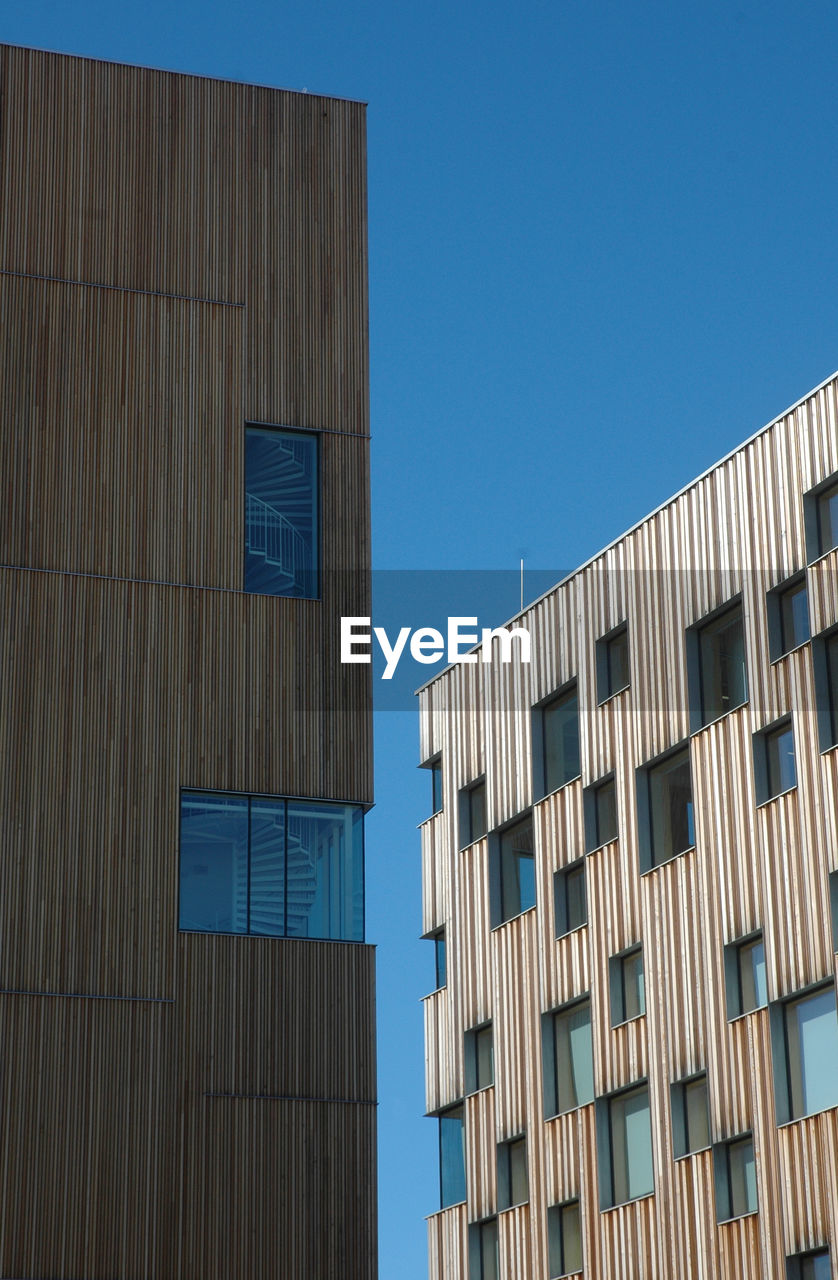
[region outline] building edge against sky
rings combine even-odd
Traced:
[[[516,617],[533,635],[532,664],[456,665],[420,689],[421,760],[431,771],[432,816],[422,825],[423,929],[435,943],[438,988],[425,999],[427,1109],[439,1122],[441,1209],[428,1220],[431,1280],[532,1280],[580,1273],[608,1280],[781,1277],[806,1280],[838,1275],[838,1023],[835,985],[838,926],[838,374]]]
[[[364,944],[362,816],[373,800],[369,673],[339,664],[339,617],[369,611],[369,465],[365,109],[358,103],[0,46],[0,311],[5,338],[0,468],[9,481],[1,534],[0,810],[3,833],[0,982],[3,1034],[0,1270],[11,1277],[376,1277],[374,950]]]

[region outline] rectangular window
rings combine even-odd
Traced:
[[[805,572],[781,584],[769,592],[767,598],[767,610],[769,630],[769,649],[771,660],[775,661],[798,647],[810,638],[807,583]]]
[[[528,1183],[526,1138],[523,1136],[497,1145],[498,1210],[502,1211],[528,1201]]]
[[[815,682],[815,689],[820,751],[825,751],[838,744],[838,629],[827,634],[816,637],[812,647]]]
[[[610,957],[609,962],[612,1026],[617,1026],[624,1022],[645,1014],[645,985],[642,949],[639,945],[621,954]]]
[[[580,761],[578,701],[576,686],[566,692],[533,710],[533,733],[534,791],[536,799],[540,799],[579,776],[581,770]]]
[[[486,780],[480,780],[461,790],[459,796],[460,847],[464,848],[486,835],[487,829],[486,806]]]
[[[710,1147],[710,1136],[707,1079],[703,1074],[671,1085],[674,1155],[679,1158]]]
[[[789,1117],[793,1119],[812,1114],[838,1105],[838,1073],[834,1067],[838,1058],[838,1023],[834,982],[829,985],[799,999],[789,1001],[784,1004]]]
[[[748,687],[745,659],[743,613],[739,602],[702,624],[689,629],[687,633],[687,654],[691,709],[691,729],[695,731],[746,702],[748,698]]]
[[[593,1054],[590,1001],[586,999],[545,1015],[542,1019],[542,1037],[544,1068],[544,1098],[546,1119],[592,1102],[594,1098]]]
[[[638,817],[642,871],[650,870],[693,847],[695,843],[694,817],[689,746],[685,746],[661,759],[638,770]]]
[[[494,1083],[493,1042],[492,1023],[488,1023],[468,1031],[465,1035],[465,1083],[466,1093],[470,1094],[488,1087]]]
[[[584,859],[579,859],[568,867],[556,872],[554,878],[555,909],[556,915],[556,937],[561,937],[587,923],[586,876]]]
[[[714,1170],[717,1222],[720,1223],[758,1211],[755,1158],[752,1135],[748,1134],[714,1146]]]
[[[651,1124],[648,1088],[644,1085],[607,1099],[607,1112],[610,1143],[610,1206],[617,1205],[653,1193],[654,1187]]]
[[[180,930],[363,941],[363,807],[232,793],[183,791],[181,795],[179,926]]]
[[[442,774],[442,758],[438,757],[422,766],[430,772],[431,790],[431,816],[441,812],[443,805]]]
[[[553,1280],[579,1272],[583,1269],[583,1252],[580,1207],[578,1199],[568,1203],[548,1207],[549,1277]]]
[[[627,627],[622,623],[619,627],[596,642],[597,689],[598,703],[602,703],[629,686],[630,680],[628,638]]]
[[[533,828],[531,816],[522,821],[500,832],[493,852],[496,861],[499,884],[499,897],[500,913],[493,913],[496,923],[502,923],[535,906],[535,886]]]
[[[831,871],[828,877],[832,934],[832,949],[834,953],[838,953],[838,871]]]
[[[806,549],[808,563],[812,563],[833,549],[838,545],[838,476],[832,475],[803,496]]]
[[[443,928],[428,936],[434,945],[435,977],[435,989],[444,988],[447,984],[447,954],[445,930]]]
[[[756,801],[759,806],[797,786],[794,733],[791,718],[786,719],[753,735],[754,772]]]
[[[297,598],[315,598],[319,595],[318,502],[318,437],[313,434],[274,429],[246,427],[245,439],[245,591]]]
[[[492,1218],[482,1222],[471,1224],[468,1229],[469,1253],[469,1280],[499,1280],[498,1238],[497,1219]]]
[[[465,1150],[464,1127],[464,1108],[460,1105],[439,1115],[440,1206],[442,1209],[466,1200]]]
[[[787,1280],[831,1280],[832,1274],[830,1255],[828,1246],[787,1258],[786,1263],[786,1272]]]
[[[728,1016],[732,1019],[765,1006],[767,1002],[766,968],[763,936],[759,934],[725,946],[725,964]]]
[[[583,799],[586,841],[586,850],[592,851],[617,838],[617,815],[615,779],[610,777],[585,790]]]

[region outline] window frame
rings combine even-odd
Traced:
[[[602,706],[620,693],[631,687],[631,653],[629,640],[627,619],[623,619],[595,642],[597,705]],[[612,645],[625,638],[626,682],[616,687],[613,682],[612,661]]]
[[[431,788],[431,800],[432,810],[426,817],[425,822],[443,812],[444,802],[442,768],[442,753],[438,752],[420,764],[419,768],[426,771],[430,774]]]
[[[769,1003],[769,1012],[775,1097],[775,1113],[778,1126],[794,1123],[838,1106],[838,1089],[836,1089],[835,1100],[811,1110],[804,1109],[797,1111],[793,1095],[794,1085],[792,1067],[792,1055],[789,1044],[788,1017],[790,1010],[827,992],[831,993],[836,1014],[834,1028],[835,1054],[838,1058],[838,996],[834,974]],[[801,1054],[801,1066],[805,1064]]]
[[[695,803],[694,798],[695,791],[692,767],[693,757],[690,740],[685,739],[636,768],[636,785],[638,845],[641,875],[653,871],[678,857],[684,856],[696,847]],[[692,842],[682,849],[666,852],[665,856],[657,857],[655,836],[656,810],[652,795],[653,780],[656,774],[669,768],[683,755],[689,765],[690,791],[686,814],[687,834],[692,834]]]
[[[322,600],[323,564],[323,432],[318,429],[245,420],[242,447],[242,469],[244,494],[245,530],[242,569],[242,587],[246,594],[265,595],[279,599],[291,599]],[[247,441],[248,433],[258,434],[264,436],[283,436],[314,441],[314,478],[312,492],[313,515],[312,519],[314,547],[311,572],[314,579],[314,591],[310,593],[292,593],[265,591],[247,586],[247,510],[248,488]]]
[[[485,774],[470,782],[460,789],[458,793],[458,815],[459,849],[464,849],[486,837],[488,833],[488,800],[487,781]],[[483,790],[483,830],[476,833],[473,820],[472,804],[474,793]]]
[[[563,1280],[564,1277],[581,1274],[584,1270],[584,1238],[581,1201],[579,1197],[575,1197],[550,1206],[547,1210],[548,1234],[548,1272],[549,1280]],[[580,1255],[579,1265],[568,1268],[566,1258],[564,1213],[575,1207],[578,1217],[578,1228]],[[561,1269],[557,1271],[554,1266],[554,1248],[559,1254],[558,1264]]]
[[[552,1119],[588,1105],[595,1100],[594,1056],[593,1051],[593,1023],[590,992],[576,998],[542,1014],[541,1027],[543,1082],[543,1107],[545,1120]],[[584,1065],[576,1062],[571,1048],[569,1068],[574,1096],[572,1103],[561,1096],[557,1038],[558,1023],[567,1020],[583,1011],[587,1012],[587,1024],[590,1041],[590,1083],[581,1097],[577,1076]]]
[[[468,1029],[464,1036],[464,1069],[465,1095],[469,1096],[494,1086],[494,1043],[493,1022],[488,1020]],[[490,1036],[490,1079],[483,1081],[481,1072],[480,1039],[488,1032]]]
[[[802,1264],[820,1258],[826,1258],[829,1264],[828,1277],[831,1280],[832,1273],[831,1262],[831,1253],[828,1243],[820,1245],[786,1257],[786,1280],[807,1280]]]
[[[670,1084],[670,1097],[673,1128],[673,1153],[676,1160],[685,1159],[700,1152],[710,1149],[712,1145],[712,1135],[709,1102],[709,1084],[706,1070],[691,1074]],[[706,1116],[706,1124],[707,1140],[699,1145],[693,1145],[690,1133],[690,1114],[687,1091],[699,1085],[703,1084]]]
[[[821,512],[823,500],[834,492],[838,492],[838,471],[820,481],[803,495],[804,523],[807,565],[812,565],[837,548],[838,542],[829,547],[824,547]]]
[[[535,908],[537,904],[537,890],[535,870],[535,826],[532,809],[526,809],[509,821],[489,833],[490,922],[492,930],[499,927]],[[516,828],[524,826],[528,823],[531,829],[532,855],[527,854],[524,850],[519,851],[519,856],[531,858],[532,862],[533,888],[533,901],[523,905],[523,900],[520,894],[520,880],[518,910],[505,915],[504,849],[503,843]]]
[[[580,727],[581,722],[578,678],[573,677],[531,708],[532,775],[533,802],[537,803],[580,778],[582,771],[582,761]],[[576,701],[576,746],[578,765],[577,771],[548,787],[547,766],[548,762],[547,749],[548,734],[545,729],[545,714],[562,703],[568,702],[573,697]]]
[[[583,803],[585,834],[585,847],[587,853],[592,853],[619,839],[619,814],[615,771],[611,771],[583,790]],[[603,840],[600,829],[599,806],[601,794],[609,789],[613,791],[614,827],[613,834]]]
[[[466,1147],[465,1135],[466,1113],[464,1101],[461,1100],[434,1113],[438,1124],[439,1189],[440,1211],[467,1202]],[[462,1196],[455,1199],[446,1199],[445,1192],[445,1175],[443,1149],[444,1144],[443,1135],[443,1122],[459,1118],[460,1128],[462,1163]]]
[[[816,711],[818,723],[819,751],[823,754],[838,747],[838,626],[832,626],[812,637],[812,656],[814,672]]]
[[[798,785],[796,739],[792,714],[789,712],[753,734],[752,745],[754,769],[755,801],[758,808],[796,789]],[[779,757],[775,763],[772,753],[775,745],[790,732],[791,736],[794,781],[785,787],[780,786],[781,779],[772,777],[774,769],[780,769]],[[775,780],[778,789],[774,790]]]
[[[766,596],[769,642],[769,658],[772,665],[802,647],[811,640],[811,623],[808,598],[808,578],[805,568],[786,578],[768,591]],[[792,594],[797,595],[802,591],[806,594],[806,635],[792,644],[788,644],[788,638],[785,633],[784,601]]]
[[[599,1207],[602,1212],[654,1195],[656,1186],[651,1094],[647,1077],[596,1100],[596,1127],[599,1186]],[[648,1153],[652,1187],[624,1196],[618,1193],[624,1189],[617,1187],[614,1151],[614,1106],[623,1104],[630,1099],[641,1094],[645,1095],[649,1134]],[[622,1144],[626,1156],[638,1148],[630,1145],[624,1132]],[[624,1190],[631,1191],[629,1184]]]
[[[496,1214],[468,1224],[468,1241],[469,1261],[468,1272],[469,1280],[500,1280],[499,1258],[498,1219]],[[489,1270],[485,1265],[485,1252],[487,1243],[489,1249],[493,1251],[494,1257]],[[488,1236],[488,1240],[483,1237]]]
[[[553,882],[554,894],[555,936],[557,940],[566,937],[588,925],[587,880],[586,857],[582,855],[570,863],[554,872]],[[568,892],[569,881],[575,880],[581,875],[582,893],[582,912],[583,918],[571,924],[570,911],[571,898]]]
[[[768,1006],[770,1002],[768,995],[768,971],[766,958],[764,933],[762,929],[756,929],[726,944],[724,948],[724,959],[727,1017],[730,1023]],[[746,993],[743,986],[742,970],[744,953],[753,951],[758,944],[763,948],[762,964],[765,999],[746,1006]],[[752,965],[751,979],[754,985],[754,997],[758,999],[758,983],[756,967]]]
[[[746,1131],[713,1144],[713,1161],[716,1220],[718,1226],[759,1213],[759,1193],[756,1169],[756,1157],[753,1131]],[[735,1172],[731,1164],[731,1156],[736,1150],[750,1146],[753,1174],[754,1206],[750,1206],[747,1168],[744,1173],[744,1182],[741,1188],[734,1186]],[[735,1198],[742,1195],[746,1196],[748,1207],[737,1210]]]
[[[638,942],[609,957],[609,992],[612,1030],[646,1015],[645,982],[645,963],[643,942]],[[640,959],[640,977],[642,981],[642,1008],[633,1013],[627,1013],[625,963],[638,955]]]
[[[750,683],[747,658],[747,638],[743,600],[741,591],[689,626],[685,632],[691,736],[749,703],[750,699]],[[706,707],[705,641],[709,632],[717,633],[724,618],[738,612],[742,636],[742,655],[744,679],[744,697],[739,701],[720,710],[712,709],[715,713],[711,715]]]
[[[528,1145],[526,1132],[523,1132],[497,1143],[496,1147],[497,1169],[497,1209],[499,1214],[529,1203],[529,1186]],[[516,1190],[516,1172],[520,1176],[521,1160],[526,1193],[523,1199],[515,1198]],[[513,1168],[513,1160],[519,1161],[519,1168]]]

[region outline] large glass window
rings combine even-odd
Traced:
[[[454,1204],[460,1203],[466,1199],[465,1151],[464,1130],[464,1110],[461,1104],[439,1115],[439,1123],[440,1208],[445,1208]]]
[[[522,1136],[497,1145],[497,1180],[498,1210],[504,1210],[528,1201],[528,1182],[526,1138]]]
[[[838,1017],[836,1013],[836,997],[834,983],[786,1004],[784,1012],[789,1102],[789,1114],[792,1119],[811,1114],[838,1105]]]
[[[645,774],[648,791],[648,831],[650,850],[649,867],[658,866],[693,846],[695,839],[689,747],[685,747],[646,769]]]
[[[756,1212],[758,1208],[754,1147],[751,1135],[745,1135],[731,1141],[717,1145],[714,1149],[714,1168],[717,1220],[721,1223],[737,1217]]]
[[[737,604],[696,629],[698,649],[698,672],[700,712],[700,725],[706,725],[748,700],[748,689],[745,660],[743,619],[741,605]]]
[[[548,1116],[554,1116],[591,1102],[594,1097],[594,1084],[590,1002],[586,999],[544,1016],[543,1029],[545,1111]]]
[[[363,809],[358,806],[229,793],[188,791],[181,794],[179,926],[180,930],[363,941]]]
[[[579,1200],[563,1204],[551,1206],[548,1211],[549,1275],[552,1280],[581,1271],[583,1267],[583,1252],[580,1209]]]
[[[535,715],[540,718],[541,759],[535,762],[541,766],[541,777],[534,779],[538,796],[545,796],[580,775],[579,723],[577,691],[574,687],[567,692],[536,709]],[[534,758],[539,754],[536,747],[534,751]]]
[[[654,1188],[651,1126],[648,1090],[645,1085],[610,1098],[608,1103],[611,1161],[611,1204],[615,1205],[651,1193]]]
[[[817,496],[818,553],[822,555],[838,546],[838,482],[830,485]]]
[[[245,439],[245,591],[272,595],[313,598],[319,595],[318,534],[318,440],[315,434],[247,427]]]
[[[531,817],[500,833],[500,868],[501,922],[510,919],[535,905],[535,887],[533,827]]]

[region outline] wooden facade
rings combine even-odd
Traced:
[[[830,920],[829,876],[838,869],[838,748],[819,741],[814,647],[838,622],[838,550],[807,556],[804,495],[838,473],[838,376],[826,383],[513,620],[532,635],[532,663],[452,666],[420,691],[421,759],[441,765],[443,806],[422,825],[424,931],[446,937],[447,983],[425,1000],[427,1110],[433,1116],[463,1101],[466,1199],[429,1217],[431,1280],[480,1280],[480,1265],[469,1261],[469,1233],[496,1215],[500,1280],[537,1280],[560,1273],[548,1263],[548,1209],[578,1200],[582,1241],[582,1274],[602,1280],[782,1280],[789,1258],[829,1247],[832,1277],[838,1277],[838,1106],[785,1123],[778,1107],[771,1025],[789,997],[820,984],[835,992],[837,923]],[[744,703],[699,729],[692,723],[687,630],[735,598],[741,601],[748,689]],[[649,870],[642,862],[639,803],[646,765],[677,744],[688,744],[694,820],[693,846]],[[603,1206],[603,1130],[610,1098],[637,1082],[648,1088],[654,1179],[652,1193]],[[581,997],[590,999],[594,1100],[554,1116],[546,1102],[542,1017]],[[533,707],[576,682],[580,775],[539,800]],[[491,902],[498,829],[525,812],[533,819],[535,906],[499,924]],[[726,1002],[725,947],[760,930],[765,944],[766,1005],[734,1018]],[[806,576],[811,639],[772,661],[767,592],[799,572]],[[752,1134],[757,1210],[734,1215],[721,1212],[713,1179],[725,1142]],[[759,733],[782,717],[791,717],[797,769],[796,785],[761,803],[755,774]],[[676,1159],[672,1087],[706,1072],[710,1141]],[[645,1014],[622,1021],[614,1017],[610,959],[641,943],[645,975]],[[498,1204],[497,1145],[523,1134],[527,1140],[528,1196],[506,1211]],[[626,623],[630,671],[628,687],[607,698],[598,684],[597,641]],[[556,919],[555,874],[583,858],[587,922],[563,935]],[[600,845],[585,835],[585,806],[594,783],[613,774],[617,804],[617,836]],[[494,1083],[466,1096],[465,1033],[491,1021],[494,1040]],[[488,835],[470,844],[461,824],[463,789],[485,776]]]
[[[0,809],[4,854],[0,876],[0,1015],[4,1048],[0,1087],[0,1275],[78,1280],[239,1280],[242,1276],[374,1280],[376,1269],[374,951],[363,944],[178,932],[180,792],[185,788],[329,799],[366,806],[373,800],[369,670],[339,665],[339,616],[369,613],[368,386],[365,119],[363,104],[5,47],[0,48],[0,293],[3,509],[0,518]],[[244,591],[244,427],[247,422],[314,431],[319,438],[322,584],[319,600],[249,594]]]

